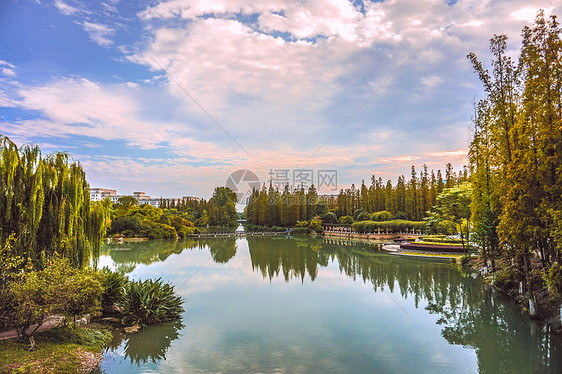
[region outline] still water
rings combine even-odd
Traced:
[[[462,274],[450,263],[406,258],[384,253],[377,244],[308,237],[249,237],[170,241],[156,241],[106,245],[99,265],[125,271],[132,279],[161,278],[174,284],[185,300],[183,320],[150,327],[134,335],[117,337],[105,353],[100,372],[108,373],[447,373],[562,373],[562,339],[549,334],[520,314],[511,302],[482,284],[473,274]]]

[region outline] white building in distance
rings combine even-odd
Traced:
[[[200,201],[201,198],[193,196],[185,196],[181,198],[152,198],[143,192],[133,192],[133,195],[118,195],[116,190],[101,188],[89,188],[91,201],[100,201],[106,198],[109,198],[112,204],[116,204],[121,197],[128,196],[132,196],[138,201],[139,205],[148,204],[155,207],[160,207],[161,202],[165,201],[169,203],[173,202],[177,204],[178,203],[183,200]]]

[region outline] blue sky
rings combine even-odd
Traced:
[[[0,131],[18,144],[37,143],[45,153],[67,151],[83,164],[91,186],[118,189],[121,194],[142,190],[153,196],[199,195],[208,199],[214,186],[223,185],[230,173],[241,168],[254,171],[264,182],[270,169],[337,170],[339,188],[370,179],[371,174],[395,181],[399,174],[408,174],[412,164],[437,169],[451,161],[457,170],[466,162],[473,99],[481,97],[482,89],[465,56],[474,50],[484,62],[489,61],[488,40],[495,32],[510,36],[510,53],[516,59],[522,26],[529,25],[540,6],[549,14],[562,14],[561,1],[403,0],[370,2],[358,0],[302,1],[276,0],[201,0],[143,1],[5,0],[0,3]]]

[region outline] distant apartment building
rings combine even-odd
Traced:
[[[132,196],[138,201],[139,205],[148,204],[155,207],[160,207],[162,201],[166,201],[169,204],[173,202],[176,204],[183,200],[200,201],[201,198],[193,196],[185,196],[181,198],[153,198],[149,196],[144,192],[139,191],[133,192],[133,195],[118,195],[116,190],[101,188],[89,188],[91,201],[100,201],[108,197],[113,204],[118,202],[119,198],[126,196]]]
[[[108,189],[102,188],[89,188],[90,196],[91,201],[100,201],[106,198],[107,197],[111,198],[113,196],[117,196],[117,190]]]

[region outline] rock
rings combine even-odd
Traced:
[[[139,331],[140,330],[140,326],[138,324],[130,327],[125,327],[124,330],[126,334],[133,334]]]
[[[79,325],[85,325],[90,323],[91,318],[90,314],[86,314],[75,322]]]

